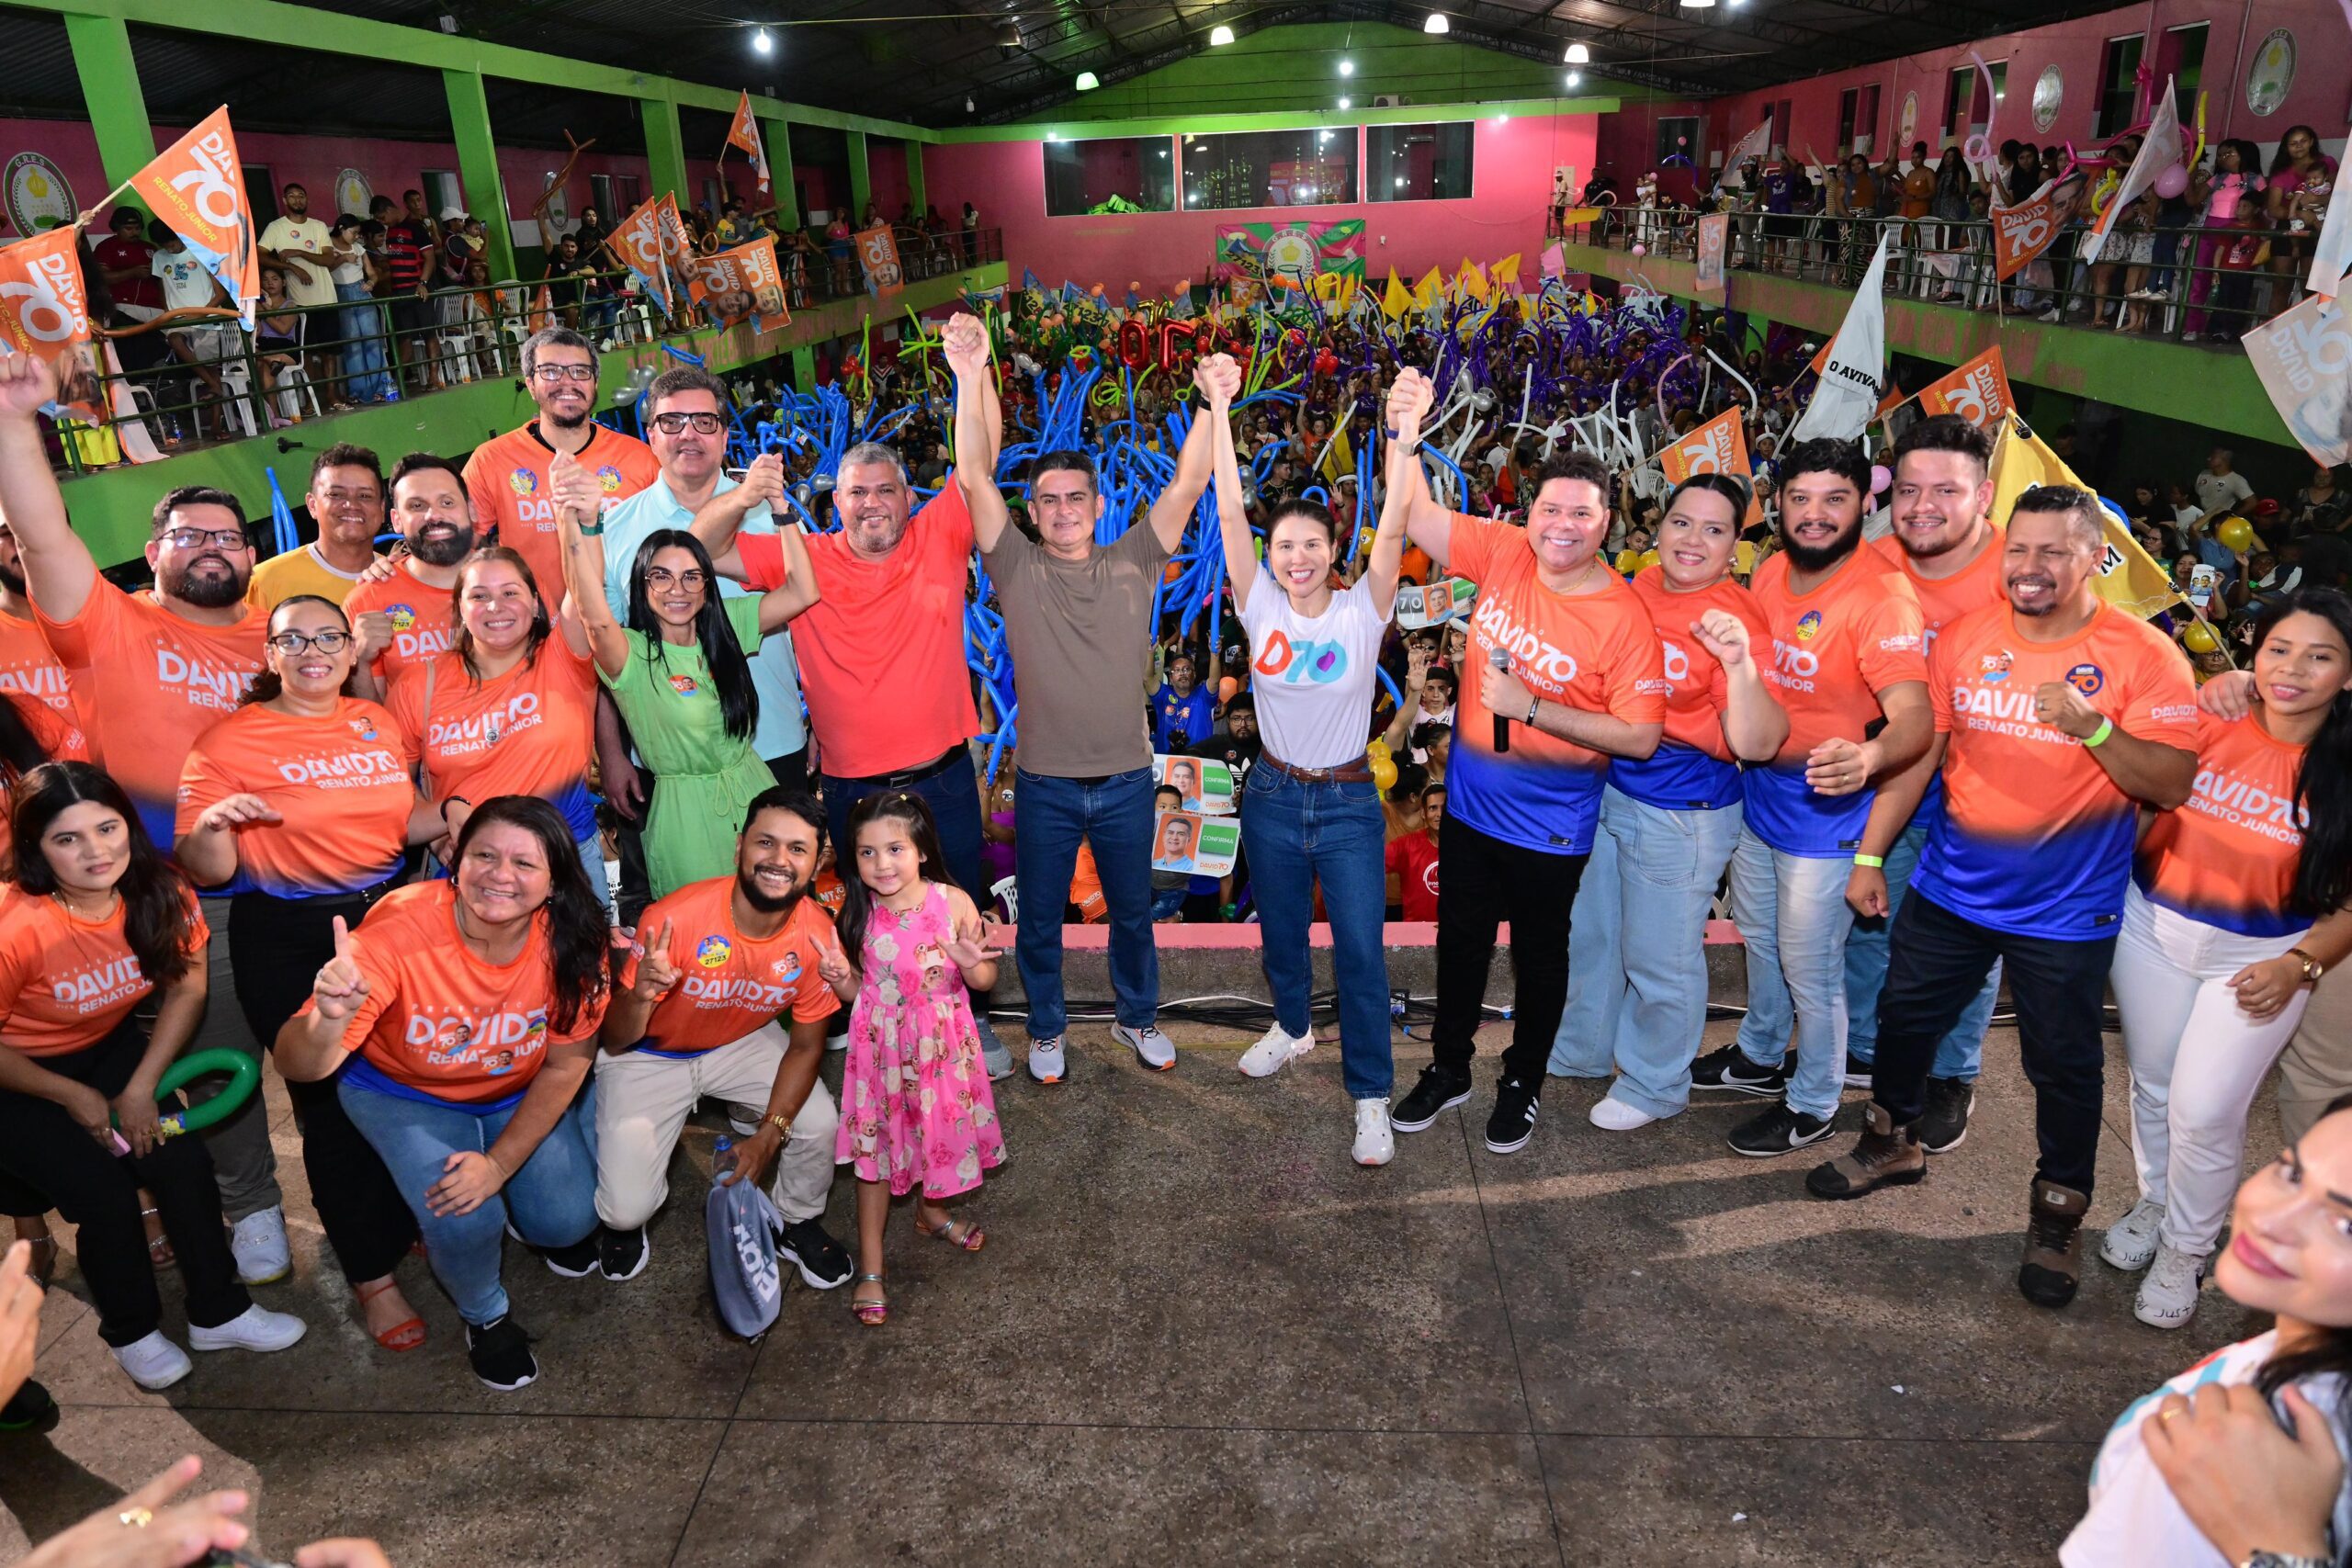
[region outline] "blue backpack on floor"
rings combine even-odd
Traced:
[[[719,1317],[728,1329],[747,1338],[756,1338],[774,1325],[780,1312],[782,1281],[775,1237],[783,1223],[767,1194],[748,1179],[726,1185],[718,1179],[732,1167],[729,1143],[722,1138],[718,1146],[713,1183],[706,1203],[706,1224],[712,1286]]]

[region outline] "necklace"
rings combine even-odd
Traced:
[[[62,889],[52,890],[51,897],[70,917],[85,921],[101,920],[112,914],[120,900],[119,890],[108,888],[104,905],[95,913],[85,913]]]

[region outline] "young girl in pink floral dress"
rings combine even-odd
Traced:
[[[838,926],[842,950],[822,959],[819,973],[853,1009],[842,1086],[836,1161],[851,1165],[858,1180],[859,1270],[851,1306],[863,1324],[879,1326],[888,1314],[882,1269],[883,1238],[890,1199],[917,1191],[916,1229],[971,1253],[981,1249],[987,1235],[974,1222],[951,1218],[940,1201],[978,1188],[984,1171],[1004,1161],[1004,1145],[966,990],[993,987],[999,953],[982,946],[982,924],[975,904],[947,874],[930,808],[919,796],[895,792],[865,797],[849,817],[844,901]]]

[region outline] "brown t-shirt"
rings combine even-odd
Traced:
[[[984,560],[999,596],[1017,685],[1020,766],[1027,772],[1054,778],[1102,777],[1149,766],[1152,748],[1144,724],[1154,597],[1169,556],[1146,518],[1139,517],[1116,542],[1092,550],[1083,561],[1058,560],[1009,523]]]

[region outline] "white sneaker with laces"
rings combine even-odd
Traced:
[[[1112,1032],[1114,1039],[1129,1045],[1143,1065],[1155,1070],[1166,1071],[1173,1067],[1176,1061],[1176,1050],[1172,1042],[1152,1023],[1137,1031],[1115,1024]]]
[[[186,1352],[157,1329],[130,1345],[112,1348],[112,1354],[138,1386],[152,1393],[164,1390],[185,1379],[193,1371],[193,1363]]]
[[[236,1222],[231,1229],[230,1245],[240,1281],[248,1286],[277,1282],[290,1274],[289,1247],[281,1207],[274,1206],[256,1212]]]
[[[1012,1076],[1014,1066],[1011,1052],[997,1034],[987,1017],[975,1011],[976,1031],[981,1043],[985,1071],[991,1081],[1000,1081]]]
[[[2199,1298],[2205,1256],[2182,1252],[2167,1245],[2161,1245],[2138,1292],[2133,1308],[2135,1318],[2146,1325],[2162,1329],[2174,1329],[2184,1325],[2194,1316]]]
[[[1356,1130],[1351,1153],[1356,1164],[1370,1167],[1385,1166],[1392,1160],[1395,1153],[1395,1139],[1391,1126],[1387,1104],[1385,1099],[1365,1099],[1355,1101]]]
[[[1063,1042],[1059,1036],[1050,1040],[1032,1042],[1027,1061],[1028,1070],[1032,1078],[1042,1084],[1054,1084],[1061,1082],[1066,1073],[1066,1061]]]
[[[2147,1268],[2158,1250],[2160,1227],[2166,1213],[2165,1205],[2143,1197],[2122,1219],[2107,1230],[2099,1249],[2100,1258],[2113,1268],[2132,1272]]]
[[[1278,1021],[1239,1058],[1238,1068],[1243,1075],[1255,1078],[1265,1077],[1312,1049],[1315,1043],[1312,1034],[1295,1036],[1286,1032]]]
[[[271,1312],[254,1303],[230,1322],[210,1328],[190,1325],[189,1344],[195,1350],[209,1351],[233,1348],[261,1352],[284,1350],[300,1340],[308,1331],[303,1320],[291,1314]]]
[[[1656,1122],[1658,1118],[1632,1105],[1610,1096],[1605,1096],[1596,1103],[1589,1113],[1589,1120],[1595,1127],[1612,1132],[1624,1132],[1637,1129]]]

